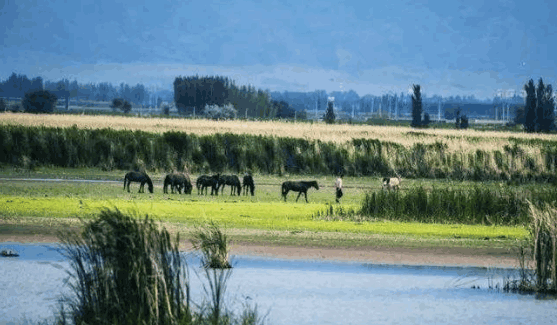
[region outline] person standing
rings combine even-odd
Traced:
[[[342,187],[343,189],[343,184],[342,180],[343,176],[342,173],[336,180],[335,184],[336,194],[336,202],[338,203],[340,202],[340,198],[343,196]]]

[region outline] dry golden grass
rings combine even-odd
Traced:
[[[332,141],[338,143],[344,143],[354,138],[377,139],[401,144],[406,147],[410,147],[417,143],[429,144],[439,141],[448,145],[447,152],[469,152],[479,150],[489,151],[502,149],[504,145],[512,145],[509,141],[509,137],[531,139],[540,139],[555,140],[554,135],[504,132],[448,129],[413,129],[409,127],[353,125],[344,124],[336,125],[329,125],[322,123],[298,123],[271,121],[216,121],[201,119],[177,119],[110,116],[68,115],[42,115],[19,113],[6,113],[0,115],[0,125],[15,125],[61,127],[71,127],[75,125],[80,128],[110,128],[118,130],[126,129],[160,133],[168,131],[178,131],[200,135],[208,135],[218,133],[224,133],[295,137],[311,140]],[[535,155],[539,154],[539,148],[522,148],[529,154]]]

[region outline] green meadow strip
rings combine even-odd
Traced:
[[[324,204],[298,204],[279,202],[200,202],[136,199],[132,201],[124,199],[104,200],[67,198],[63,197],[36,197],[32,198],[26,197],[0,195],[0,218],[5,217],[51,217],[55,218],[92,217],[102,208],[115,208],[141,216],[146,214],[162,221],[182,223],[193,225],[206,222],[211,220],[229,228],[271,230],[329,232],[396,235],[406,235],[433,238],[478,238],[523,239],[529,234],[525,227],[469,225],[429,224],[413,222],[376,221],[368,222],[313,220],[312,214],[324,208]]]

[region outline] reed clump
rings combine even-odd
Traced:
[[[529,206],[532,219],[533,255],[535,263],[536,277],[536,287],[540,291],[557,293],[557,209],[553,206],[545,206],[538,208],[531,204]]]
[[[537,201],[546,201],[557,192],[531,192],[525,193],[505,187],[500,189],[476,186],[470,189],[433,188],[429,189],[419,186],[403,191],[377,191],[366,194],[361,206],[359,213],[364,216],[375,219],[379,218],[392,220],[443,223],[478,224],[491,225],[511,225],[528,224],[528,208],[526,199],[533,198]]]
[[[202,264],[205,268],[218,269],[228,269],[232,267],[229,262],[229,249],[227,235],[213,222],[211,222],[204,226],[197,227],[197,229],[193,231],[191,240],[190,240],[194,248],[201,251],[202,257],[201,255]]]
[[[531,220],[530,227],[530,236],[529,241],[519,247],[519,253],[520,273],[517,279],[510,280],[506,280],[503,286],[503,290],[509,292],[546,294],[557,295],[557,209],[555,203],[538,206],[528,202]],[[526,246],[530,246],[530,250],[532,255],[533,269],[528,266],[526,262]]]
[[[68,236],[62,234],[63,254],[70,260],[71,270],[71,288],[73,296],[64,298],[58,324],[168,324],[189,323],[193,321],[186,268],[178,250],[179,236],[173,244],[167,231],[158,229],[157,225],[147,216],[142,222],[118,211],[105,209],[101,211],[96,219],[86,223],[82,233]]]
[[[140,162],[149,170],[182,170],[186,161],[193,172],[228,172],[239,173],[249,170],[263,174],[315,174],[328,175],[342,173],[348,176],[384,176],[393,174],[393,168],[404,178],[448,178],[456,180],[474,180],[479,181],[494,180],[514,182],[557,182],[557,141],[547,139],[497,138],[501,145],[488,147],[479,145],[496,141],[489,137],[470,136],[435,133],[427,134],[428,141],[395,142],[390,138],[351,137],[344,142],[328,141],[313,137],[298,137],[291,134],[286,138],[277,134],[270,128],[265,134],[235,133],[188,133],[170,129],[164,132],[150,132],[126,129],[31,126],[0,124],[0,164],[19,165],[74,167],[97,167],[107,170],[129,170]],[[414,134],[410,138],[425,138]],[[410,136],[402,133],[403,140]]]
[[[245,305],[239,317],[225,308],[226,283],[231,274],[229,270],[213,270],[205,272],[209,290],[205,290],[207,302],[196,304],[191,300],[187,266],[184,257],[178,250],[179,234],[173,241],[165,228],[161,229],[147,216],[142,220],[124,214],[117,210],[104,209],[95,219],[84,223],[84,230],[80,233],[60,235],[63,255],[67,257],[70,263],[70,284],[71,293],[63,297],[60,301],[61,306],[56,320],[56,324],[261,324],[264,320],[259,315],[256,308]]]
[[[431,223],[455,223],[475,225],[502,225],[506,226],[527,225],[530,221],[529,202],[533,202],[534,206],[540,206],[548,202],[552,202],[557,195],[557,189],[517,189],[509,186],[489,187],[475,186],[469,189],[463,188],[458,189],[446,188],[426,188],[418,186],[398,191],[373,191],[366,194],[359,209],[330,206],[323,210],[317,212],[313,215],[313,219],[328,220],[372,221],[382,219],[397,221],[407,221]]]

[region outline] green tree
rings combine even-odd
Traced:
[[[541,77],[538,82],[538,86],[536,90],[536,109],[535,107],[536,117],[534,131],[538,132],[543,131],[544,131],[544,106],[545,102],[544,99],[544,95],[546,91],[546,87]]]
[[[531,78],[526,85],[525,83],[524,89],[526,93],[525,117],[524,126],[527,132],[534,132],[536,129],[537,118],[536,105],[536,97],[534,81]]]
[[[56,105],[57,100],[57,96],[49,91],[41,90],[37,91],[33,91],[25,93],[24,99],[22,100],[22,104],[24,111],[34,113],[43,113],[52,112]]]
[[[323,118],[326,123],[329,124],[333,124],[335,121],[336,117],[335,115],[333,105],[334,107],[334,102],[332,101],[328,101],[328,104],[326,112]]]
[[[422,116],[422,102],[420,85],[413,85],[412,106],[412,119],[411,126],[414,127],[418,127],[422,125],[421,114]]]
[[[114,98],[110,107],[114,110],[119,109],[123,111],[124,113],[128,113],[130,112],[132,107],[130,103],[128,101],[121,98]]]
[[[527,95],[526,99],[525,114],[525,120],[524,125],[527,132],[548,132],[551,130],[555,129],[554,103],[552,86],[544,84],[541,77],[536,88],[532,79],[523,87]]]
[[[425,113],[424,116],[424,118],[422,123],[424,126],[428,126],[431,122],[430,116],[429,113]]]
[[[551,84],[550,84],[545,87],[545,91],[543,92],[542,101],[542,111],[541,109],[542,117],[541,129],[546,132],[548,132],[555,129],[555,123],[554,104],[553,92]]]

